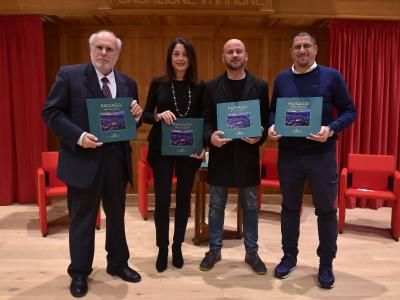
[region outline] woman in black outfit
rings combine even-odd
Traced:
[[[167,268],[169,237],[169,211],[171,199],[171,190],[174,168],[177,179],[175,221],[174,234],[172,248],[172,262],[175,267],[182,268],[184,262],[181,249],[181,245],[184,239],[189,213],[191,192],[196,172],[202,162],[203,154],[193,154],[189,156],[161,156],[161,122],[172,124],[176,118],[194,118],[201,117],[201,107],[204,84],[197,79],[197,65],[195,51],[190,41],[183,38],[175,38],[168,47],[166,61],[166,74],[162,77],[155,78],[151,83],[148,93],[147,102],[142,116],[144,122],[153,125],[148,137],[149,147],[147,161],[153,170],[155,191],[155,211],[156,243],[159,248],[156,264],[157,272],[162,272]]]

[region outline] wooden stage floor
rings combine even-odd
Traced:
[[[134,284],[110,277],[105,271],[106,265],[104,245],[105,241],[105,219],[103,213],[101,230],[96,233],[96,249],[93,270],[89,282],[89,291],[85,299],[139,299],[188,300],[205,299],[209,300],[296,299],[400,299],[400,244],[391,239],[387,228],[390,226],[390,209],[384,208],[377,211],[356,209],[347,211],[347,220],[353,224],[346,226],[344,234],[339,235],[337,258],[334,263],[336,283],[332,290],[322,290],[317,285],[318,258],[316,254],[317,240],[316,218],[312,207],[304,207],[301,223],[301,231],[300,250],[297,269],[285,280],[279,280],[273,277],[273,270],[282,255],[280,241],[280,207],[276,204],[263,204],[260,214],[259,231],[259,254],[268,267],[268,274],[263,276],[257,275],[244,263],[244,253],[243,240],[225,240],[221,261],[209,272],[199,271],[199,264],[207,249],[206,245],[194,246],[191,240],[194,234],[194,217],[190,218],[185,242],[183,246],[185,264],[182,269],[173,269],[170,256],[168,269],[160,275],[155,268],[157,250],[155,246],[155,231],[152,215],[148,221],[141,220],[136,204],[134,195],[127,200],[126,227],[128,243],[131,252],[130,265],[142,274],[142,282]],[[67,226],[65,228],[65,201],[58,201],[49,208],[50,219],[56,219],[46,238],[42,237],[38,228],[38,208],[34,205],[24,205],[2,206],[0,212],[0,299],[73,299],[69,292],[70,279],[65,271],[69,262]],[[225,228],[236,228],[236,203],[230,202],[227,207],[225,223]]]

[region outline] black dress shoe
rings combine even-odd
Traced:
[[[78,278],[73,278],[70,285],[70,292],[72,296],[77,297],[81,297],[85,296],[88,290],[87,279],[82,277],[76,277]]]
[[[139,273],[138,273],[134,270],[128,266],[126,266],[119,270],[107,270],[107,273],[114,276],[118,276],[119,277],[125,281],[132,282],[137,282],[141,281],[141,277]]]

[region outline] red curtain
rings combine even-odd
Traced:
[[[330,65],[338,70],[343,74],[355,103],[358,115],[355,123],[350,129],[345,131],[340,140],[341,167],[346,166],[348,153],[384,154],[395,155],[397,163],[397,169],[400,169],[400,144],[399,140],[400,126],[400,21],[367,21],[345,20],[332,20],[329,25],[330,59]],[[373,201],[369,203],[364,199],[349,203],[350,207],[358,206],[376,208],[380,205]]]
[[[41,118],[41,112],[45,97],[45,73],[43,25],[40,16],[0,16],[0,99],[1,103],[0,116],[0,128],[2,145],[0,149],[0,205],[8,205],[14,203],[34,203],[36,198],[35,186],[36,171],[41,159],[41,152],[47,148],[47,139],[45,126]]]

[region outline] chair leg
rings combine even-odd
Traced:
[[[392,210],[392,215],[391,226],[392,236],[395,241],[399,242],[400,232],[400,203],[397,201],[393,203]]]
[[[235,238],[242,238],[243,234],[243,210],[240,203],[239,195],[238,193],[237,212],[237,233],[236,231],[237,237]]]
[[[39,217],[40,229],[43,237],[46,237],[48,234],[47,214],[47,204],[46,206],[47,201],[46,198],[39,198],[38,202],[39,208]]]
[[[143,219],[146,220],[148,219],[148,187],[147,174],[145,170],[146,168],[139,160],[138,165],[138,198],[137,203],[139,211]]]
[[[345,221],[346,205],[346,198],[339,197],[339,216],[338,227],[339,233],[343,233]]]
[[[258,209],[262,208],[261,207],[262,195],[262,185],[260,185],[262,184],[258,185],[258,189],[257,198]]]
[[[191,217],[192,203],[192,199],[190,195],[189,200],[189,217]]]
[[[148,220],[148,197],[147,190],[143,192],[142,191],[138,192],[138,204],[139,210],[141,215],[144,220]]]
[[[96,228],[98,230],[100,230],[101,226],[101,210],[99,206],[98,215],[97,213]]]

